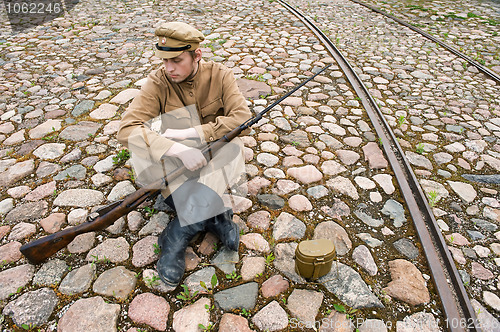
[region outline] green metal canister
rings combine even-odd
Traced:
[[[295,269],[298,274],[307,279],[316,279],[327,274],[331,269],[332,263],[335,256],[335,247],[332,241],[328,239],[318,239],[314,240],[308,240],[300,242],[297,247],[295,253]]]

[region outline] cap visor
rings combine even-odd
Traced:
[[[174,58],[182,54],[185,51],[181,51],[171,52],[163,51],[156,49],[155,51],[155,55],[159,58],[165,58],[167,59]]]

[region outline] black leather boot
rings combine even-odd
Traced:
[[[204,230],[206,221],[199,222],[185,226],[181,226],[179,218],[175,217],[167,226],[160,235],[158,239],[158,244],[161,250],[159,259],[157,263],[157,271],[161,279],[167,284],[171,286],[177,286],[182,278],[185,271],[185,251],[189,243],[197,233]]]
[[[238,251],[239,243],[239,228],[237,224],[232,221],[233,213],[232,208],[220,214],[211,219],[206,222],[206,230],[211,232],[218,236],[218,237],[227,248],[234,251]]]
[[[169,223],[158,238],[158,244],[161,250],[159,259],[157,263],[157,270],[161,279],[167,284],[171,286],[177,286],[183,276],[185,269],[185,251],[189,243],[197,233],[205,230],[207,222],[223,211],[223,204],[222,200],[218,194],[208,187],[193,180],[184,183],[169,196],[165,201],[169,206],[173,207],[177,214],[177,217]]]

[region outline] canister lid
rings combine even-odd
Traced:
[[[328,239],[317,239],[315,240],[309,240],[303,241],[299,243],[297,249],[302,255],[309,256],[323,256],[328,254],[334,251],[334,245],[332,241]]]

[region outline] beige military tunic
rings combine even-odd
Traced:
[[[201,138],[197,140],[187,140],[180,143],[201,148],[207,143],[217,140],[250,118],[251,113],[242,94],[239,90],[234,76],[231,70],[220,64],[201,60],[197,74],[192,79],[178,84],[170,82],[167,77],[164,66],[150,73],[146,82],[123,115],[118,132],[118,140],[132,152],[132,164],[136,173],[136,181],[143,185],[149,184],[165,176],[183,163],[175,157],[164,158],[164,154],[176,141],[160,136],[167,128],[178,129],[195,128]],[[223,148],[201,172],[199,181],[210,187],[221,195],[244,171],[243,145],[237,137],[228,149]],[[166,190],[162,190],[162,194],[166,197],[188,178],[184,176],[172,182]],[[233,153],[235,144],[239,147],[236,157]],[[220,162],[214,163],[219,156]]]

